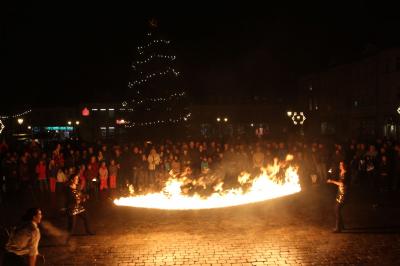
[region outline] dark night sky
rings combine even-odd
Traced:
[[[239,96],[253,95],[287,98],[296,86],[296,78],[300,75],[325,66],[330,62],[345,61],[359,54],[368,43],[381,47],[399,43],[399,12],[395,5],[376,4],[372,1],[277,1],[273,4],[264,0],[265,6],[252,4],[247,1],[242,5],[229,3],[216,5],[204,1],[170,4],[160,4],[155,1],[146,5],[109,3],[75,4],[34,3],[30,4],[9,4],[1,10],[1,19],[1,111],[10,110],[22,104],[36,106],[46,103],[60,105],[123,99],[129,76],[129,67],[134,57],[136,47],[143,38],[147,28],[147,20],[151,17],[157,17],[160,22],[160,30],[169,36],[177,52],[177,57],[187,91],[200,101],[207,95],[221,96],[227,91]]]

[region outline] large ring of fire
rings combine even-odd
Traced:
[[[191,195],[185,194],[182,188],[185,184],[192,183],[198,185],[205,185],[203,179],[190,180],[184,176],[179,178],[173,176],[166,182],[164,187],[161,192],[142,195],[132,195],[128,197],[122,197],[114,200],[114,204],[121,206],[129,206],[133,207],[175,210],[204,209],[208,209],[235,206],[263,201],[293,194],[301,191],[299,180],[296,167],[289,164],[293,157],[288,155],[284,162],[279,162],[275,159],[273,164],[261,169],[261,174],[254,178],[248,173],[244,173],[240,174],[237,181],[242,186],[223,190],[224,181],[219,182],[212,187],[214,192],[205,197],[195,193]]]

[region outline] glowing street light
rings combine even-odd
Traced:
[[[69,126],[70,125],[73,123],[70,121],[67,122]]]
[[[1,119],[0,120],[0,134],[1,134],[5,127]]]
[[[220,122],[221,120],[222,119],[218,117],[216,120],[218,121],[216,122]]]
[[[31,130],[31,126],[28,126],[27,129],[30,130]]]
[[[229,119],[225,117],[224,120],[224,122],[227,122],[228,120]]]
[[[287,111],[287,116],[290,117],[292,116],[293,112],[291,111]]]
[[[18,118],[17,121],[19,125],[22,125],[24,121],[22,118]]]
[[[75,124],[78,125],[80,124],[80,121],[76,121]]]
[[[295,125],[299,125],[297,124],[303,125],[305,120],[306,120],[306,118],[303,112],[298,112],[300,113],[294,112],[293,113],[293,114],[291,118],[294,124]]]
[[[128,122],[123,119],[117,119],[116,122],[116,124],[121,125],[127,123],[125,122]]]

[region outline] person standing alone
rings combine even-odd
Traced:
[[[42,214],[41,209],[37,208],[32,208],[27,210],[26,214],[22,218],[23,223],[12,230],[7,243],[5,247],[5,252],[3,260],[3,266],[20,266],[24,265],[35,266],[36,264],[37,256],[39,256],[38,247],[40,239],[40,232],[38,226],[41,222],[42,218]]]
[[[337,180],[328,179],[327,182],[335,185],[338,186],[338,187],[335,204],[335,229],[332,231],[335,233],[340,233],[344,228],[343,220],[342,215],[342,210],[345,202],[345,198],[347,190],[346,185],[346,180],[347,172],[346,167],[344,161],[340,161],[339,164],[339,179]]]

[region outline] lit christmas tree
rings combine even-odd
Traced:
[[[129,123],[125,127],[138,128],[161,126],[171,128],[180,127],[189,120],[191,114],[188,110],[186,92],[181,86],[180,72],[176,69],[175,65],[176,56],[171,53],[170,41],[161,38],[158,29],[157,20],[150,20],[150,30],[147,34],[143,44],[137,47],[137,55],[131,66],[132,68],[132,78],[128,85],[128,94],[130,99],[121,104],[130,111]]]

